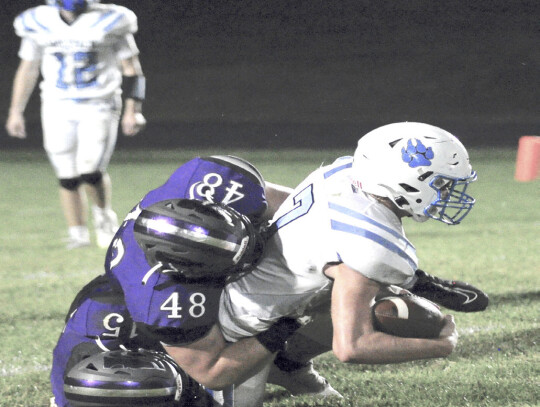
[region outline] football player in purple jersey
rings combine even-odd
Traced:
[[[224,283],[213,284],[206,282],[193,284],[182,280],[182,274],[172,271],[180,267],[173,261],[150,259],[135,238],[136,219],[150,207],[165,200],[184,198],[223,203],[245,215],[256,225],[269,218],[289,192],[287,188],[266,183],[257,169],[244,160],[230,156],[213,156],[193,159],[176,170],[162,186],[148,193],[125,218],[110,246],[106,256],[105,269],[112,283],[124,293],[126,306],[138,329],[158,338],[166,345],[167,352],[181,365],[193,366],[193,360],[197,361],[197,371],[204,373],[193,377],[208,388],[223,388],[244,378],[248,370],[245,366],[253,366],[262,360],[268,359],[272,354],[254,337],[239,346],[227,347],[216,323],[219,299]],[[205,358],[205,348],[211,344],[215,350],[218,342],[224,353],[223,357],[212,359]],[[267,196],[278,197],[268,205]],[[246,347],[261,350],[257,352],[246,351]],[[166,256],[171,253],[159,253]]]
[[[232,392],[215,392],[203,389],[164,353],[162,345],[153,334],[145,335],[144,329],[138,330],[126,306],[122,291],[115,288],[106,275],[100,275],[84,287],[70,306],[65,327],[54,350],[51,381],[54,398],[50,405],[61,407],[108,406],[112,397],[116,401],[113,405],[158,405],[183,407],[232,406]],[[156,289],[155,296],[169,295],[171,289],[188,296],[194,302],[190,314],[194,319],[201,318],[202,324],[193,323],[175,331],[180,335],[198,330],[209,322],[204,316],[207,307],[212,311],[212,306],[204,301],[205,295],[210,295],[224,285],[226,279],[236,273],[244,273],[259,256],[265,244],[248,219],[226,205],[187,199],[168,199],[145,208],[137,219],[135,228],[138,242],[145,247],[145,252],[152,264],[164,254],[168,255],[167,271],[160,270],[165,276],[162,280],[163,286]],[[290,326],[289,333],[297,326],[282,323],[270,330],[271,337],[266,333],[257,338],[265,347],[276,346],[275,334]],[[281,346],[285,338],[280,336],[277,346]]]
[[[197,217],[198,226],[204,217],[199,208],[181,207],[189,199],[199,201],[221,203],[227,219],[236,219],[231,212],[246,214],[256,227],[263,225],[289,193],[288,188],[264,182],[259,172],[247,161],[231,156],[214,156],[193,159],[177,169],[163,185],[149,192],[127,216],[110,246],[105,262],[106,274],[94,280],[81,291],[71,306],[66,325],[55,349],[51,379],[57,406],[68,406],[63,387],[65,377],[71,367],[89,355],[111,350],[140,348],[163,350],[162,343],[178,362],[191,367],[196,360],[197,371],[204,370],[206,375],[197,379],[210,388],[222,389],[249,376],[259,363],[267,362],[282,348],[286,339],[299,326],[286,318],[261,335],[227,346],[216,324],[219,297],[226,279],[219,275],[232,259],[238,271],[242,271],[260,255],[261,245],[247,244],[241,233],[237,236],[240,240],[233,257],[219,257],[223,252],[214,236],[210,241],[219,248],[202,247],[203,252],[192,245],[190,250],[178,254],[179,243],[178,236],[172,247],[166,239],[160,239],[164,233],[151,234],[153,216],[162,221],[164,217],[185,227],[191,216]],[[221,357],[209,360],[203,356],[207,347],[222,349]],[[214,273],[211,278],[188,274],[194,271]],[[243,224],[248,230],[251,221],[244,217],[234,225]],[[207,229],[226,229],[228,225],[210,225]],[[178,228],[174,232],[184,236],[194,231],[184,230],[179,232]],[[254,241],[254,231],[246,234]]]

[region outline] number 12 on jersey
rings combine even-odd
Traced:
[[[92,86],[96,81],[97,77],[95,72],[97,68],[96,60],[97,60],[96,52],[77,52],[73,54],[65,54],[58,52],[54,54],[60,64],[58,73],[57,86],[59,88],[66,89],[70,86],[74,86],[78,88],[82,88]]]

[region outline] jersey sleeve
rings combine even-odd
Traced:
[[[349,245],[342,245],[338,255],[345,264],[368,278],[383,284],[401,285],[408,281],[414,273],[415,267],[414,261],[406,253],[390,242],[386,241],[379,236],[366,233],[361,238],[348,241]],[[366,253],[366,256],[359,255],[359,253]],[[355,242],[354,247],[349,244]]]
[[[111,9],[109,14],[106,14],[100,24],[107,36],[116,38],[115,49],[117,57],[121,60],[126,59],[139,54],[139,50],[133,35],[138,31],[138,21],[134,12],[122,6],[110,5]]]
[[[16,35],[22,38],[36,36],[49,30],[46,25],[46,21],[43,20],[42,13],[40,13],[40,9],[36,7],[27,10],[19,14],[15,19],[13,24],[15,31]]]
[[[120,36],[124,36],[130,34],[135,34],[138,30],[138,19],[134,12],[125,7],[111,5],[112,15],[103,20],[103,28],[108,34]]]
[[[133,34],[128,34],[123,37],[121,37],[117,43],[116,48],[116,53],[117,57],[121,60],[127,59],[139,54],[139,50],[137,46]]]
[[[382,284],[389,284],[400,285],[411,279],[418,265],[415,247],[407,240],[402,232],[389,222],[381,212],[369,208],[365,211],[330,203],[330,231],[339,259],[351,268],[359,272],[365,276]]]
[[[18,53],[19,58],[23,60],[29,61],[33,61],[41,59],[43,54],[42,49],[33,39],[26,37],[21,40],[21,44]]]
[[[21,44],[18,53],[20,59],[31,61],[41,59],[42,55],[42,50],[37,41],[36,42],[37,37],[47,30],[47,27],[40,20],[37,8],[33,8],[25,11],[16,17],[13,24],[16,35],[21,38]]]

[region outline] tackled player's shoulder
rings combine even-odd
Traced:
[[[21,36],[32,34],[38,34],[41,32],[45,32],[50,31],[49,25],[57,18],[58,12],[56,7],[45,5],[41,5],[27,9],[19,14],[15,19],[13,24],[16,31],[17,35]]]
[[[91,12],[96,12],[101,14],[104,22],[108,22],[108,27],[117,34],[121,35],[124,33],[135,33],[138,29],[138,23],[136,14],[127,7],[114,4],[98,3],[92,5]]]

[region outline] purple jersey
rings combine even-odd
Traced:
[[[119,349],[123,346],[136,349],[139,343],[130,343],[136,336],[133,323],[123,300],[122,293],[112,290],[108,280],[105,276],[99,276],[84,287],[77,296],[71,305],[66,319],[66,323],[54,350],[51,374],[51,381],[52,391],[55,397],[55,402],[58,407],[64,407],[69,406],[65,397],[63,388],[64,382],[63,378],[65,373],[79,361],[88,356],[100,352]],[[152,347],[149,340],[144,340],[148,348]],[[156,350],[157,343],[153,346]]]
[[[187,282],[177,274],[163,270],[160,266],[152,267],[148,264],[144,253],[135,240],[133,230],[134,222],[141,210],[155,203],[168,199],[196,199],[224,203],[255,220],[263,214],[267,206],[262,183],[253,174],[216,157],[208,157],[194,159],[179,167],[163,185],[149,192],[127,216],[119,229],[108,250],[105,263],[106,272],[112,283],[118,286],[124,294],[125,302],[131,316],[140,330],[148,330],[164,342],[171,344],[185,344],[203,337],[216,322],[220,296],[223,288],[223,281],[198,283]]]
[[[71,305],[66,320],[66,324],[54,350],[51,377],[52,390],[58,407],[69,407],[63,391],[64,374],[79,361],[92,354],[109,350],[142,348],[163,351],[158,339],[163,339],[163,334],[157,339],[153,329],[151,338],[132,321],[139,321],[142,327],[148,326],[167,331],[166,338],[175,343],[182,343],[195,340],[204,335],[217,319],[218,302],[222,289],[221,282],[190,284],[180,282],[176,276],[151,269],[133,236],[133,223],[141,209],[165,199],[176,198],[187,198],[226,203],[255,220],[263,214],[267,207],[262,181],[248,170],[234,166],[218,157],[195,158],[176,170],[164,185],[148,193],[126,218],[107,254],[106,261],[106,274],[95,278],[81,290]]]

